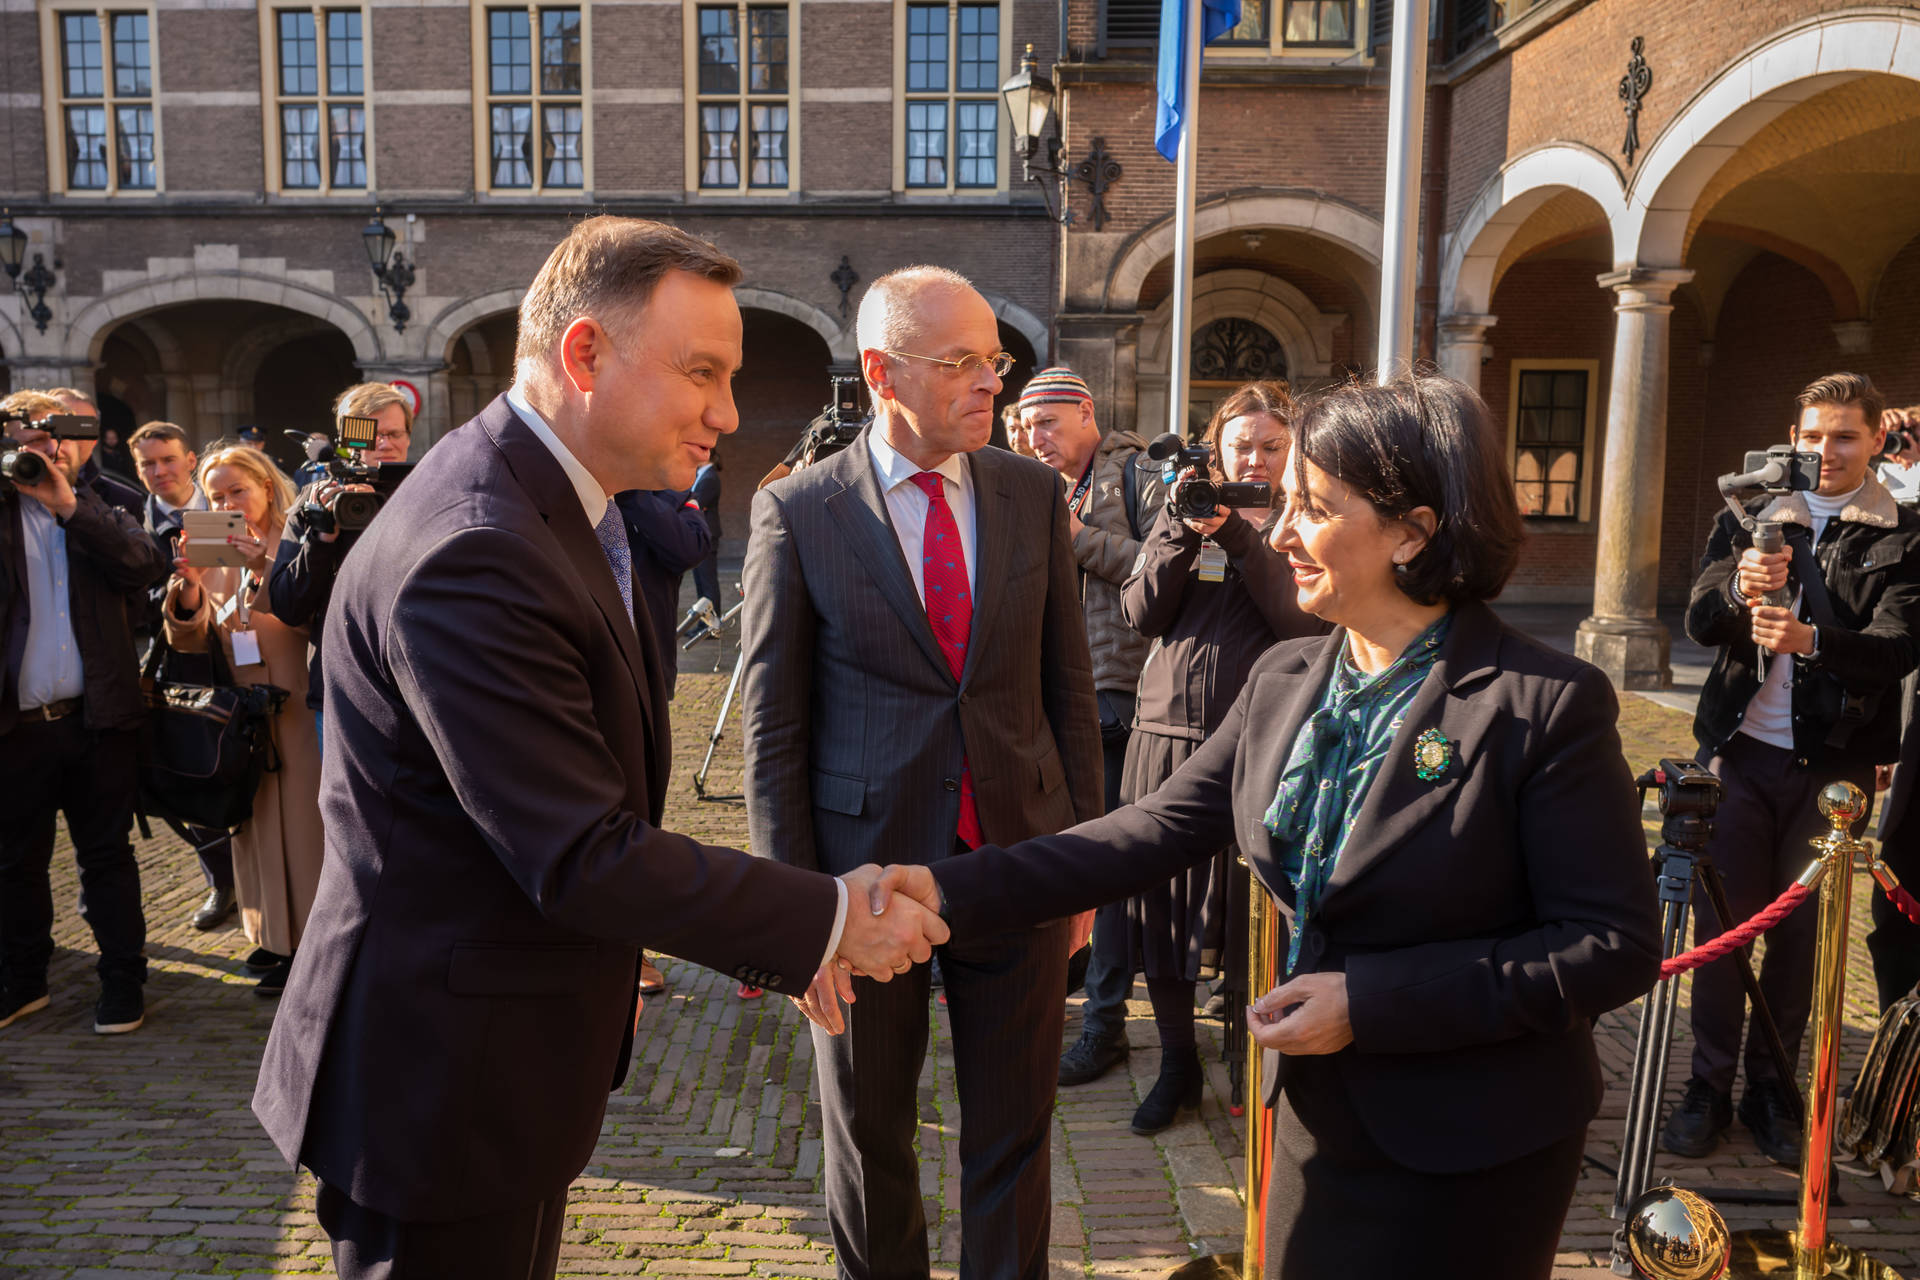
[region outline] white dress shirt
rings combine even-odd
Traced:
[[[38,501],[21,495],[16,500],[21,510],[27,584],[28,630],[18,683],[18,706],[22,711],[82,696],[84,689],[83,668],[71,617],[69,567],[65,530],[53,514]]]
[[[891,520],[918,597],[925,601],[923,561],[926,519],[932,500],[911,478],[923,470],[889,445],[877,423],[867,434],[869,450]],[[976,516],[970,469],[961,455],[954,454],[933,470],[942,477],[942,488],[957,525],[970,591],[977,595]]]
[[[606,513],[610,498],[604,489],[531,406],[517,383],[506,392],[507,403],[558,461],[580,500],[589,525],[596,529]],[[835,920],[820,967],[824,968],[834,957],[844,930],[848,908],[848,894],[845,884],[836,877],[837,902]]]

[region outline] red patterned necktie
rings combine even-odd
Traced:
[[[957,523],[945,495],[942,476],[933,472],[920,472],[911,479],[929,498],[923,543],[923,592],[929,623],[956,682],[962,677],[970,635],[973,608],[965,559]],[[982,839],[970,769],[963,758],[957,835],[970,849],[980,846]]]

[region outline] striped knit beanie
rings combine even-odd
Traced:
[[[1052,402],[1079,402],[1092,406],[1092,397],[1085,381],[1065,366],[1056,366],[1037,371],[1026,384],[1019,399],[1019,406],[1022,410],[1033,405]]]

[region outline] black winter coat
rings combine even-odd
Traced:
[[[130,600],[137,600],[153,582],[164,579],[170,568],[159,547],[132,516],[104,501],[92,488],[83,485],[76,491],[77,507],[64,522],[69,570],[70,615],[83,667],[84,725],[93,730],[136,728],[145,717],[130,616]],[[19,680],[30,621],[21,504],[28,501],[9,486],[0,486],[0,652],[4,652],[4,668],[0,668],[0,735],[12,731],[19,715]]]
[[[1900,736],[1899,684],[1920,658],[1920,515],[1896,504],[1881,482],[1870,475],[1856,499],[1829,521],[1814,552],[1831,601],[1835,624],[1820,627],[1818,656],[1793,656],[1792,694],[1795,752],[1802,766],[1846,770],[1891,762],[1898,757]],[[1694,730],[1705,760],[1715,754],[1739,729],[1760,681],[1747,608],[1734,594],[1737,561],[1753,540],[1728,511],[1721,513],[1710,536],[1686,617],[1686,634],[1697,643],[1720,648],[1698,704]],[[1749,512],[1810,530],[1813,520],[1802,495],[1792,494],[1750,502]],[[1800,589],[1795,575],[1788,590]]]

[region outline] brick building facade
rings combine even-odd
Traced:
[[[994,304],[1022,377],[1047,357],[1055,235],[1037,194],[1012,159],[999,87],[1027,42],[1048,58],[1058,43],[1058,11],[1038,0],[772,0],[604,0],[512,6],[477,0],[376,0],[310,7],[278,1],[170,0],[95,10],[61,0],[35,0],[0,11],[0,200],[57,276],[44,333],[15,298],[0,299],[0,353],[13,386],[66,382],[98,386],[110,421],[177,420],[203,442],[252,421],[274,430],[325,425],[330,395],[359,377],[404,378],[423,398],[416,454],[510,382],[514,307],[541,260],[572,220],[599,210],[667,219],[712,239],[743,260],[747,365],[737,385],[743,428],[725,447],[727,532],[738,548],[752,487],[829,397],[828,367],[855,358],[851,317],[863,283],[842,294],[841,260],[859,281],[928,258],[967,272]],[[415,273],[404,331],[393,325],[360,239],[377,201]]]
[[[1421,354],[1479,388],[1508,436],[1531,537],[1508,599],[1592,604],[1580,648],[1629,685],[1663,682],[1668,638],[1654,610],[1684,599],[1719,499],[1713,483],[1749,450],[1784,441],[1798,387],[1844,367],[1872,374],[1896,405],[1920,401],[1920,202],[1920,8],[1782,0],[1733,6],[1700,0],[1658,6],[1627,0],[1436,0],[1431,35],[1417,342]],[[1069,60],[1058,68],[1067,145],[1083,153],[1097,136],[1126,166],[1099,232],[1084,218],[1064,232],[1055,345],[1095,385],[1108,421],[1154,434],[1176,419],[1196,423],[1236,377],[1278,369],[1305,388],[1372,368],[1378,311],[1390,0],[1247,0],[1242,25],[1208,52],[1200,96],[1192,402],[1177,416],[1167,406],[1174,169],[1152,152],[1154,54],[1129,0],[1069,0]],[[1637,51],[1646,72],[1629,156],[1626,79]]]

